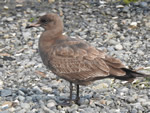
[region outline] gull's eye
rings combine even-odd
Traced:
[[[40,20],[42,24],[43,22],[44,24],[49,22],[48,21],[47,19],[42,19]]]

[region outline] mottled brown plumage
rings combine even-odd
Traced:
[[[70,99],[72,99],[72,83],[75,83],[77,86],[77,96],[76,100],[78,101],[79,97],[79,85],[87,85],[94,81],[95,80],[97,80],[109,77],[113,77],[122,80],[129,80],[135,78],[135,77],[146,76],[146,75],[132,71],[128,69],[126,69],[119,59],[114,58],[110,56],[106,55],[106,53],[92,46],[88,43],[78,38],[71,38],[66,36],[62,34],[63,30],[63,24],[59,16],[56,14],[51,13],[46,15],[42,16],[36,24],[31,25],[26,28],[28,28],[36,26],[40,26],[44,28],[45,30],[42,34],[39,40],[39,49],[40,55],[44,64],[54,73],[60,77],[63,78],[71,83],[70,86],[71,91],[70,92]]]

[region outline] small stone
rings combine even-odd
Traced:
[[[104,105],[106,104],[106,100],[100,100],[100,103]]]
[[[26,100],[27,102],[31,102],[32,101],[32,97],[30,96],[26,96]]]
[[[12,17],[8,17],[7,20],[9,22],[13,21],[14,19]]]
[[[3,111],[0,111],[0,113],[11,113],[7,110]]]
[[[36,101],[42,100],[42,96],[40,95],[32,95],[32,101],[34,102],[38,102]]]
[[[124,8],[124,6],[122,5],[117,5],[116,8]]]
[[[106,83],[100,83],[100,84],[93,86],[92,89],[96,90],[106,88],[108,87],[108,84]]]
[[[138,49],[137,52],[139,55],[144,55],[144,52],[142,50]]]
[[[21,4],[16,4],[16,8],[20,8],[24,5]]]
[[[44,92],[37,86],[36,85],[33,89],[33,92],[37,94],[40,94]]]
[[[123,12],[127,13],[128,11],[129,13],[129,8],[130,7],[126,6],[123,8]]]
[[[27,8],[26,11],[27,13],[31,13],[31,9],[29,8]]]
[[[115,47],[116,50],[122,50],[123,48],[123,46],[121,44],[117,44]]]
[[[134,2],[133,5],[135,6],[139,6],[139,2]]]
[[[51,3],[55,2],[55,0],[48,0],[49,3]]]
[[[29,32],[23,32],[23,34],[22,32],[23,36],[26,40],[30,38],[31,37],[31,33]]]
[[[130,103],[134,103],[136,101],[135,98],[131,97],[126,97],[125,100]]]
[[[144,106],[150,106],[150,101],[146,101],[141,104]]]
[[[19,105],[19,101],[18,100],[14,100],[16,101],[13,101],[13,105]]]
[[[30,104],[26,103],[22,103],[20,104],[22,108],[26,109],[26,110],[30,108]]]
[[[43,106],[43,110],[44,112],[42,113],[56,113],[54,111],[49,109],[50,108],[44,107]]]
[[[26,113],[26,110],[24,109],[20,109],[22,110],[17,111],[17,113]]]
[[[28,93],[28,90],[25,88],[20,88],[20,89],[24,94]]]
[[[6,102],[3,102],[1,106],[0,105],[1,110],[5,110],[11,107],[12,106],[12,102],[8,101],[4,101]]]
[[[143,108],[140,103],[136,103],[132,104],[129,105],[131,105],[135,108],[139,109],[143,109]]]
[[[25,95],[23,91],[19,90],[18,93],[20,95]]]
[[[145,25],[145,26],[150,28],[150,22],[147,22]]]
[[[4,9],[7,10],[10,8],[8,6],[4,6]]]
[[[1,96],[4,97],[12,95],[12,91],[10,90],[3,89],[2,91],[1,89]]]
[[[145,2],[140,2],[140,6],[144,8],[148,6],[149,5]]]
[[[20,101],[24,101],[25,99],[26,98],[22,96],[18,96],[18,100]]]
[[[109,101],[109,99],[106,103],[106,105],[109,105],[113,103],[113,101]]]
[[[50,87],[45,86],[41,88],[44,92],[49,93],[53,92],[52,91],[52,88]]]
[[[89,100],[87,99],[81,98],[80,97],[79,104],[84,105],[82,104],[87,105],[89,104]]]
[[[137,110],[133,108],[131,111],[131,113],[138,113],[138,111]]]
[[[7,34],[6,33],[3,37],[6,39],[11,37]]]
[[[120,92],[128,92],[130,90],[128,88],[124,87],[125,88],[121,88]]]
[[[3,82],[4,81],[0,80],[0,91],[3,87]],[[0,71],[0,75],[1,77],[1,73]]]
[[[142,103],[148,101],[146,99],[142,98],[138,98],[138,102]]]
[[[137,22],[131,22],[130,25],[134,27],[137,27]]]
[[[48,109],[49,108],[54,107],[56,106],[56,102],[53,100],[49,100],[47,104]]]
[[[107,42],[112,45],[116,45],[117,43],[115,40],[111,39]]]
[[[9,112],[12,113],[14,113],[16,109],[14,107],[10,107],[12,108],[9,108]]]
[[[48,98],[54,99],[55,97],[55,95],[53,94],[48,94],[48,96],[47,94]]]
[[[67,110],[69,111],[67,112],[72,113],[78,109],[78,105],[74,104],[70,107],[71,108]]]

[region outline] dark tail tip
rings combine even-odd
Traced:
[[[134,71],[131,70],[126,68],[122,68],[122,70],[126,72],[126,75],[122,76],[112,76],[116,78],[116,79],[128,81],[132,81],[137,77],[150,77],[150,75],[148,75]]]
[[[150,77],[150,75],[149,75],[142,73],[131,70],[130,69],[122,68],[122,70],[124,70],[128,76],[129,75],[135,77]]]

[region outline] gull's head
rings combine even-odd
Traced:
[[[61,19],[57,14],[51,13],[49,14],[48,14],[41,16],[37,23],[33,24],[30,25],[25,28],[37,27],[40,26],[44,28],[46,30],[58,29],[62,28],[63,30],[63,24]]]

